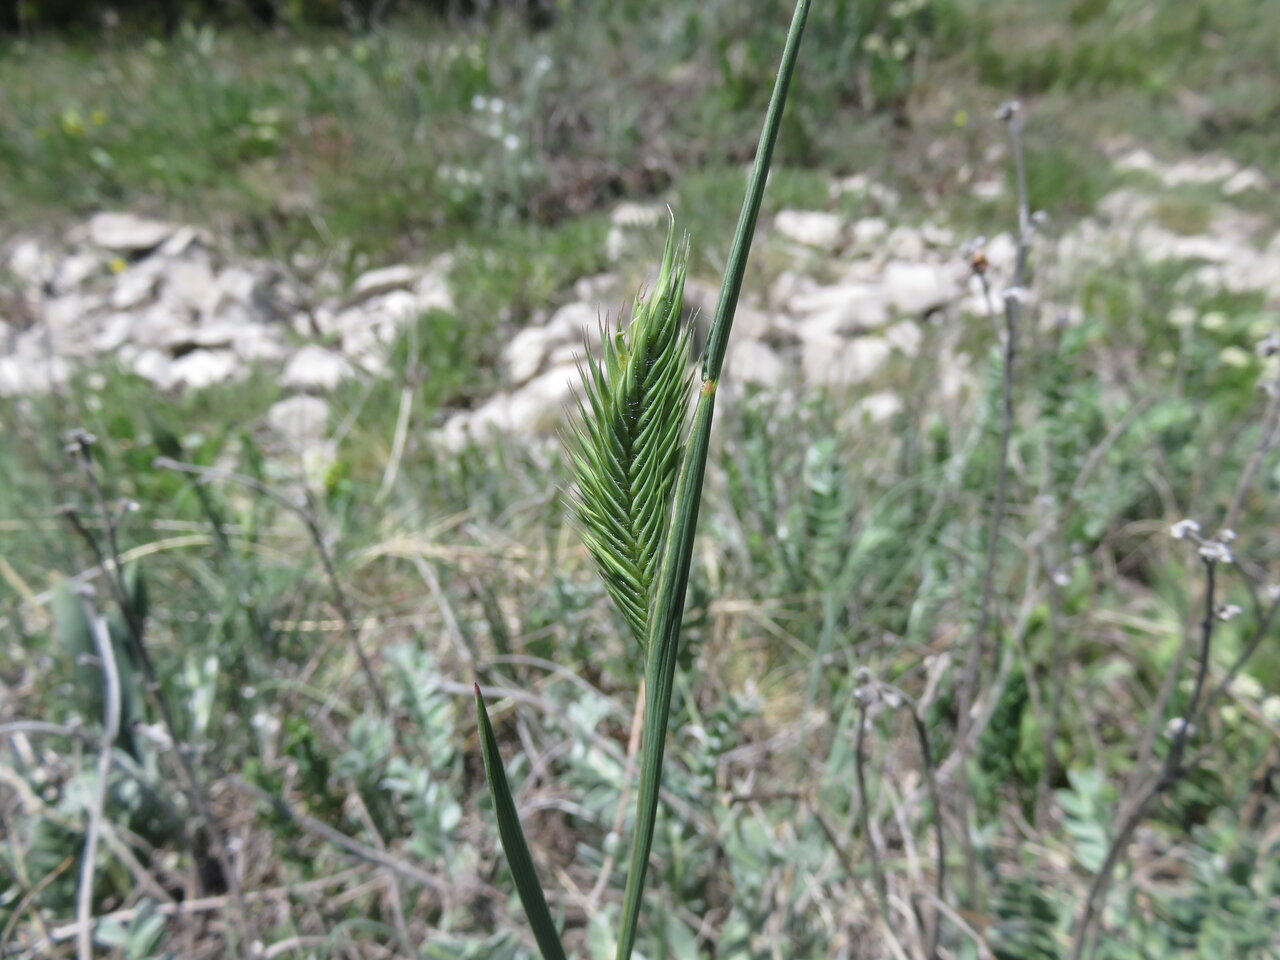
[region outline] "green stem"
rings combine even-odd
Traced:
[[[677,477],[671,526],[660,570],[646,666],[647,696],[635,830],[631,849],[616,960],[630,960],[636,939],[638,919],[656,822],[661,775],[684,603],[718,384],[784,106],[809,8],[809,0],[797,1],[729,258],[703,361],[702,384],[693,419],[690,439]]]

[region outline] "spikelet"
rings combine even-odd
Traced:
[[[586,357],[583,395],[578,398],[580,417],[567,443],[574,469],[576,489],[573,499],[582,536],[611,596],[641,644],[647,643],[654,585],[668,527],[673,487],[684,444],[690,392],[689,331],[680,328],[688,242],[677,242],[674,220],[670,227],[658,279],[648,297],[637,298],[627,327],[604,335],[599,354]]]

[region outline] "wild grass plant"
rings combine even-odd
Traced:
[[[393,427],[405,386],[425,409],[466,396],[493,343],[446,315],[426,318],[417,333],[445,354],[397,344],[390,381],[337,392],[338,462],[318,483],[266,454],[257,423],[278,393],[268,378],[171,402],[110,368],[54,397],[0,401],[0,616],[3,620],[0,720],[0,945],[17,955],[236,956],[238,941],[270,955],[527,959],[534,950],[608,960],[633,930],[636,954],[685,958],[866,957],[1273,956],[1280,903],[1274,800],[1276,491],[1275,315],[1260,298],[1188,284],[1196,264],[1145,264],[1139,255],[1065,277],[1054,275],[1051,222],[1021,284],[991,265],[992,314],[924,325],[921,358],[887,374],[905,402],[887,424],[847,420],[850,397],[740,393],[719,409],[698,506],[703,533],[689,562],[677,649],[655,642],[651,596],[659,594],[681,476],[668,454],[635,468],[654,437],[691,429],[674,303],[681,276],[718,257],[684,249],[674,233],[649,291],[588,363],[578,460],[507,442],[447,454],[411,436],[392,474]],[[460,258],[470,298],[494,309],[544,296],[597,262],[581,252],[604,231],[572,227],[527,277],[472,250]],[[133,608],[138,572],[148,585],[143,642],[156,667],[132,725],[113,723],[109,660],[139,683],[124,609]],[[633,782],[656,744],[663,747],[648,841]],[[944,373],[966,355],[979,377],[961,394],[943,393]],[[99,438],[88,456],[62,453],[63,430],[83,425]],[[1027,195],[1037,197],[1038,118],[1029,114]],[[87,616],[56,577],[99,589]],[[538,227],[506,241],[524,256],[552,233]],[[703,249],[716,243],[701,219],[677,208]],[[1079,303],[1079,316],[1059,323],[1047,297]],[[638,651],[646,676],[645,713],[635,713]],[[662,418],[633,416],[637,397],[656,398]],[[496,855],[493,813],[520,887]],[[534,906],[536,941],[519,916],[521,895]],[[962,709],[969,651],[981,668]],[[472,674],[486,696],[477,735]],[[239,880],[245,905],[241,922],[229,881]],[[594,522],[597,550],[577,545]]]
[[[607,588],[645,652],[642,741],[636,816],[617,943],[617,960],[629,960],[634,949],[657,816],[663,764],[694,539],[709,448],[713,415],[730,333],[786,101],[809,11],[809,0],[797,0],[701,364],[697,401],[689,417],[687,358],[689,333],[680,329],[685,264],[672,225],[658,279],[646,302],[637,302],[627,329],[605,339],[600,358],[589,358],[581,425],[573,445],[578,517],[589,552],[600,569]],[[522,900],[545,960],[564,957],[522,834],[478,685],[477,708],[481,724],[486,770],[506,849]],[[684,440],[685,420],[690,420],[688,439]]]

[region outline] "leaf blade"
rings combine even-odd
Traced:
[[[566,960],[566,955],[535,869],[506,777],[498,745],[484,702],[479,685],[475,684],[476,708],[485,773],[495,810],[502,846],[527,918],[544,960]]]

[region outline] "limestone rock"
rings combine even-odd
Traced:
[[[792,241],[804,245],[828,250],[833,248],[840,242],[842,231],[842,219],[836,214],[818,211],[782,210],[776,216],[774,225],[779,234]]]
[[[889,420],[903,410],[904,404],[900,396],[890,391],[881,391],[864,396],[855,403],[844,419],[846,426],[854,429],[866,422],[878,424]]]
[[[368,271],[357,278],[353,285],[351,294],[347,301],[349,305],[354,305],[372,297],[393,291],[410,289],[421,277],[421,269],[402,264]]]
[[[321,441],[325,438],[330,412],[330,404],[319,396],[297,395],[277,402],[269,410],[266,417],[268,425],[276,434],[298,446],[306,446],[311,443]]]
[[[904,261],[892,261],[886,264],[884,271],[884,284],[886,299],[890,305],[901,313],[918,316],[926,315],[959,300],[963,293],[963,288],[954,270],[935,264]]]
[[[886,339],[870,336],[858,337],[851,340],[833,335],[808,337],[802,343],[802,367],[805,380],[809,385],[839,388],[865,382],[881,370],[891,357],[893,348]]]
[[[281,381],[284,386],[303,390],[324,389],[331,389],[351,374],[350,364],[340,355],[317,345],[308,345],[299,350],[289,361],[284,370]]]
[[[753,385],[766,389],[777,389],[782,383],[786,374],[786,365],[774,350],[766,344],[755,340],[744,339],[735,343],[731,342],[726,363],[731,382]]]
[[[169,372],[173,385],[191,389],[200,389],[229,380],[236,374],[239,368],[235,354],[226,350],[194,350],[173,361],[169,368]]]
[[[172,236],[177,229],[174,225],[142,217],[129,213],[118,213],[105,212],[95,215],[88,223],[88,234],[90,242],[101,249],[127,254],[143,253],[155,249]]]

